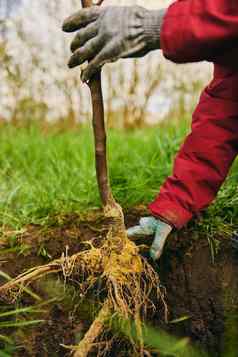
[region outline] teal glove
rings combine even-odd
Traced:
[[[168,224],[160,220],[153,217],[145,217],[140,219],[139,224],[140,225],[132,227],[127,230],[128,237],[137,236],[145,236],[154,235],[154,240],[150,250],[150,255],[153,260],[155,260],[159,259],[162,254],[165,243],[168,236],[172,230],[174,228]]]

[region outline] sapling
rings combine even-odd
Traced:
[[[114,199],[110,185],[107,163],[106,143],[107,139],[105,127],[103,97],[101,82],[101,70],[88,83],[92,100],[93,125],[95,144],[95,153],[96,169],[98,186],[103,207],[103,214],[108,223],[108,231],[100,247],[95,247],[92,241],[86,243],[90,248],[72,256],[64,255],[60,258],[42,266],[33,268],[4,285],[0,289],[0,296],[6,296],[13,292],[15,297],[16,290],[20,290],[25,286],[47,274],[58,273],[62,272],[65,279],[73,277],[74,281],[77,279],[86,296],[95,286],[99,280],[103,282],[104,298],[100,301],[101,309],[79,345],[73,347],[75,357],[86,357],[103,331],[108,329],[111,316],[117,314],[121,319],[134,321],[137,329],[137,343],[132,343],[134,350],[133,355],[142,355],[144,350],[141,325],[146,316],[147,308],[159,308],[160,302],[167,319],[167,307],[160,289],[159,277],[148,262],[139,253],[139,247],[127,237],[122,208]],[[83,7],[88,7],[92,5],[92,0],[82,0]],[[156,307],[151,300],[152,291],[156,302]]]

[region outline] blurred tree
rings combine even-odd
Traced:
[[[7,24],[8,31],[5,37],[4,52],[1,57],[0,83],[0,99],[1,115],[8,119],[15,118],[19,121],[26,115],[26,102],[32,108],[30,100],[43,110],[37,116],[36,111],[27,110],[27,114],[32,113],[32,119],[38,119],[41,114],[45,117],[41,119],[54,120],[68,118],[70,123],[83,122],[87,120],[90,107],[87,91],[82,90],[83,86],[80,80],[80,69],[68,70],[67,62],[70,55],[69,44],[71,37],[60,32],[63,19],[79,7],[79,2],[75,0],[42,0],[20,1],[14,0],[0,1],[4,14],[14,14],[14,6],[22,5],[20,10]],[[171,115],[182,116],[185,111],[191,111],[198,97],[200,89],[208,80],[210,73],[210,65],[204,64],[177,66],[165,60],[158,50],[139,60],[123,60],[105,67],[103,71],[103,84],[108,124],[112,126],[129,127],[155,123],[165,116]],[[146,6],[166,6],[170,1],[159,1],[147,0]],[[145,4],[145,1],[130,0],[131,3]],[[114,0],[107,0],[105,4],[119,4]],[[129,2],[125,0],[120,2],[122,5]]]

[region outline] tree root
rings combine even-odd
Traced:
[[[16,299],[22,292],[25,287],[35,281],[49,274],[58,273],[63,270],[63,267],[65,263],[65,258],[61,257],[60,259],[55,260],[48,264],[32,268],[21,274],[16,277],[0,287],[0,298],[5,298],[13,303]],[[71,262],[74,262],[77,258],[78,254],[74,254],[70,259]],[[67,265],[70,264],[68,260]]]
[[[98,314],[98,315],[94,321],[85,335],[83,339],[75,349],[74,355],[72,356],[77,357],[86,357],[90,351],[94,342],[103,331],[106,321],[110,318],[112,311],[110,307],[110,305],[108,301],[106,301]]]
[[[80,343],[74,355],[80,357],[86,357],[97,339],[103,333],[105,320],[109,318],[111,314],[116,313],[124,319],[131,319],[136,322],[137,335],[140,342],[140,351],[143,351],[143,338],[140,339],[142,324],[146,317],[148,309],[156,310],[162,308],[164,312],[164,319],[167,320],[167,308],[164,295],[160,288],[160,282],[157,274],[146,260],[139,255],[139,249],[134,242],[130,241],[127,236],[124,224],[124,221],[121,209],[117,215],[113,209],[113,215],[109,230],[100,247],[95,247],[92,241],[84,242],[90,248],[68,257],[68,251],[59,258],[48,264],[33,268],[27,271],[10,281],[0,287],[0,297],[13,300],[22,292],[24,287],[47,275],[51,274],[62,273],[65,280],[70,279],[77,282],[82,296],[86,296],[89,291],[93,289],[98,281],[103,282],[103,290],[106,291],[106,297],[103,304],[103,307]],[[151,298],[152,294],[156,302],[156,307]]]

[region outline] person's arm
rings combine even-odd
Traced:
[[[237,0],[176,0],[169,8],[164,17],[161,34],[161,46],[165,57],[177,63],[194,62],[205,60],[216,62],[216,59],[221,56],[224,52],[228,53],[232,49],[238,46],[238,4]],[[238,62],[236,57],[235,61]]]

